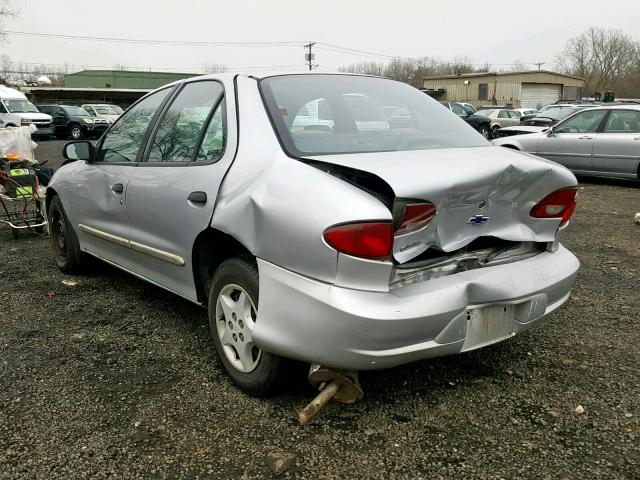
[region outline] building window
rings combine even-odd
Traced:
[[[488,100],[488,84],[479,84],[478,87],[478,100]]]

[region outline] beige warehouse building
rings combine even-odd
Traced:
[[[488,72],[427,77],[423,78],[423,87],[431,96],[442,101],[456,101],[469,103],[475,106],[504,105],[516,108],[520,107],[537,108],[561,100],[579,100],[582,96],[582,91],[584,87],[584,79],[544,70],[515,72]]]

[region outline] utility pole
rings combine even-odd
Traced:
[[[312,52],[312,47],[317,43],[315,42],[311,42],[303,46],[307,49],[307,53],[305,53],[305,60],[308,66],[310,72],[315,66],[313,62],[314,58],[314,54]]]
[[[533,64],[538,66],[538,70],[541,70],[541,66],[545,64],[545,62],[537,62],[539,63],[535,63]]]

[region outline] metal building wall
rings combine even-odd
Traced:
[[[560,84],[564,87],[573,87],[582,88],[585,80],[544,71],[536,71],[532,72],[506,73],[497,74],[428,77],[423,80],[424,88],[433,89],[445,88],[445,95],[438,99],[449,101],[458,101],[470,103],[476,106],[495,105],[510,105],[514,107],[520,107],[520,95],[522,83]],[[478,100],[479,84],[488,84],[488,100]]]
[[[154,89],[174,81],[195,76],[190,73],[156,72],[113,70],[86,70],[81,72],[65,75],[64,83],[65,87],[76,88],[110,88],[133,89]]]

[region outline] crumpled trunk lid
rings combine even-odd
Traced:
[[[423,229],[396,237],[394,243],[394,258],[400,263],[408,262],[432,246],[449,253],[459,249],[481,236],[491,236],[510,241],[550,242],[554,240],[560,219],[538,219],[530,216],[531,208],[548,194],[558,189],[577,185],[577,181],[571,172],[561,165],[524,153],[501,147],[483,147],[315,156],[308,159],[368,172],[384,180],[393,191],[397,199],[411,199],[429,201],[437,207],[436,217]]]

